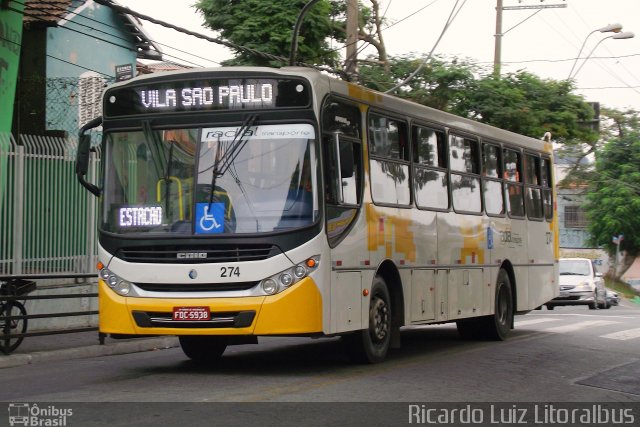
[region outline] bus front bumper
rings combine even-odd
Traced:
[[[288,335],[322,333],[322,299],[315,282],[310,278],[305,278],[290,288],[278,294],[270,296],[232,298],[195,298],[181,299],[124,297],[117,294],[105,284],[104,280],[99,279],[99,329],[101,333],[131,335]],[[211,321],[193,321],[173,320],[173,307],[208,307],[211,314]]]

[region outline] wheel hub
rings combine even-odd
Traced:
[[[370,322],[371,328],[370,328],[372,339],[378,342],[383,341],[387,335],[389,330],[389,314],[388,307],[384,300],[376,296],[371,302],[370,313]]]

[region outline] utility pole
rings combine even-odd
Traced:
[[[499,78],[500,76],[501,59],[502,37],[503,37],[502,30],[502,20],[503,4],[503,0],[497,0],[496,11],[496,31],[495,35],[494,64],[494,75]]]
[[[537,5],[505,6],[503,6],[503,0],[497,0],[496,9],[496,29],[495,38],[494,61],[494,75],[499,78],[501,70],[501,61],[502,39],[505,34],[539,12],[543,9],[552,8],[566,8],[568,4],[549,4],[543,5],[542,3],[546,0],[540,0],[541,4]],[[503,32],[502,27],[502,18],[504,10],[524,10],[527,9],[533,9],[537,11],[506,31]]]
[[[347,5],[347,21],[346,25],[347,39],[346,52],[345,71],[350,81],[356,81],[358,72],[357,61],[358,24],[358,0],[348,0]]]
[[[614,278],[618,278],[618,262],[620,250],[620,245],[624,239],[624,235],[622,234],[617,235],[619,236],[613,236],[612,241],[616,246],[615,260],[614,265]]]

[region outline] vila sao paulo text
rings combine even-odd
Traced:
[[[148,109],[170,108],[183,107],[200,107],[216,104],[234,106],[232,105],[254,104],[272,105],[274,89],[272,84],[257,84],[253,85],[236,85],[213,87],[189,87],[179,90],[173,89],[155,90],[139,90],[141,105]]]
[[[578,424],[635,425],[636,417],[633,408],[626,408],[620,407],[614,408],[596,404],[586,407],[562,407],[552,404],[513,404],[509,406],[489,404],[475,406],[470,404],[460,408],[433,408],[423,404],[410,404],[408,409],[409,419],[409,424],[422,424],[485,425],[489,424],[502,425],[506,424],[571,425]]]

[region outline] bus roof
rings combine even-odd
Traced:
[[[319,106],[325,95],[315,92],[319,88],[353,99],[358,102],[393,113],[410,117],[416,121],[478,136],[486,140],[509,143],[525,149],[553,154],[553,148],[551,143],[502,129],[470,119],[452,114],[405,99],[377,91],[352,83],[340,80],[314,69],[305,67],[290,67],[276,68],[245,66],[202,68],[162,72],[138,76],[133,79],[113,84],[110,88],[130,85],[143,84],[148,81],[187,78],[202,77],[213,74],[224,73],[245,73],[257,75],[267,73],[285,76],[299,76],[308,80],[315,86],[314,95]]]

